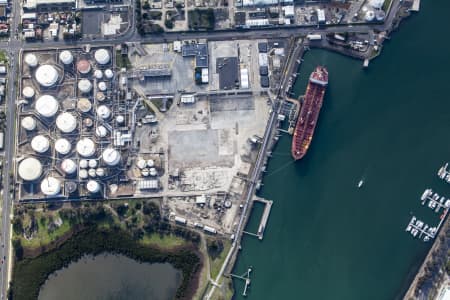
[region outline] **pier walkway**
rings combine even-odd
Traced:
[[[271,210],[271,209],[273,202],[272,200],[267,200],[263,198],[258,197],[254,196],[256,197],[252,200],[255,202],[260,202],[264,204],[265,205],[263,213],[261,217],[260,223],[258,227],[258,230],[256,234],[251,232],[245,231],[242,232],[244,233],[253,236],[258,237],[259,241],[263,239],[264,233],[269,217]]]

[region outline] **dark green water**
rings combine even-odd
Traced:
[[[42,287],[39,296],[39,300],[118,300],[132,299],[153,300],[164,300],[174,298],[177,289],[181,281],[181,272],[175,269],[169,264],[155,263],[157,264],[140,263],[121,255],[104,254],[93,257],[91,256],[86,256],[76,262],[72,263],[67,267],[52,274]]]
[[[308,75],[317,64],[326,64],[330,75],[330,83],[312,145],[305,159],[293,164],[289,153],[291,138],[286,136],[280,140],[269,163],[261,196],[275,201],[263,241],[250,237],[244,237],[243,248],[234,271],[242,274],[248,265],[253,265],[252,282],[248,299],[286,299],[387,300],[401,298],[431,245],[412,238],[403,231],[412,213],[431,223],[438,223],[438,217],[427,208],[420,206],[419,198],[425,188],[430,187],[450,198],[450,187],[436,177],[436,173],[441,164],[450,158],[449,134],[450,130],[450,46],[447,13],[450,9],[450,1],[422,1],[421,12],[406,21],[385,47],[381,57],[372,62],[368,70],[362,70],[362,63],[333,53],[317,50],[307,53],[301,72],[302,78],[295,85],[296,93],[303,93]],[[255,232],[261,210],[259,206],[247,227]],[[236,299],[242,299],[242,282],[235,280]],[[363,188],[357,190],[356,185],[361,178],[366,179]]]

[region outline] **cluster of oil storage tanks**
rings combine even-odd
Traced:
[[[140,175],[143,177],[156,177],[158,174],[158,172],[155,165],[155,161],[152,159],[148,159],[138,158],[136,161],[136,165],[140,172]]]
[[[20,153],[23,159],[18,162],[17,173],[21,180],[26,183],[39,184],[41,192],[47,196],[63,196],[63,186],[66,193],[74,193],[77,189],[78,183],[82,182],[87,191],[92,194],[100,193],[102,189],[102,183],[112,172],[108,173],[110,169],[116,168],[122,161],[121,152],[112,146],[112,128],[109,124],[112,120],[112,112],[106,102],[108,89],[112,89],[113,85],[114,73],[111,68],[111,55],[109,50],[101,48],[93,51],[91,55],[74,51],[66,50],[59,52],[58,59],[53,63],[41,63],[38,55],[34,53],[25,54],[23,61],[29,68],[35,84],[23,86],[22,95],[32,109],[26,113],[21,112],[19,125],[26,134],[30,149],[25,153]],[[64,99],[57,99],[59,84],[65,80],[64,72],[71,72],[76,75],[76,108],[68,109],[61,103]],[[79,132],[83,132],[82,138]]]

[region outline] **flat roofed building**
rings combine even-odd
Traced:
[[[27,0],[23,5],[23,9],[26,10],[46,11],[71,10],[75,8],[76,4],[75,0]]]
[[[182,56],[185,57],[195,56],[195,59],[196,67],[205,68],[209,67],[208,66],[208,47],[206,43],[194,43],[190,44],[184,44],[182,47]]]

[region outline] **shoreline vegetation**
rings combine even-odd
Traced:
[[[17,207],[13,223],[13,248],[15,259],[9,295],[9,299],[37,299],[41,287],[52,273],[65,267],[86,255],[96,255],[104,253],[120,254],[143,263],[168,263],[182,272],[182,281],[176,292],[176,299],[191,299],[202,286],[201,274],[205,271],[205,259],[209,260],[212,254],[219,262],[222,257],[224,248],[228,247],[228,242],[215,237],[207,237],[208,243],[211,247],[207,253],[200,248],[202,236],[197,232],[169,223],[161,217],[158,201],[133,200],[129,205],[127,201],[100,202],[33,205],[22,205]]]

